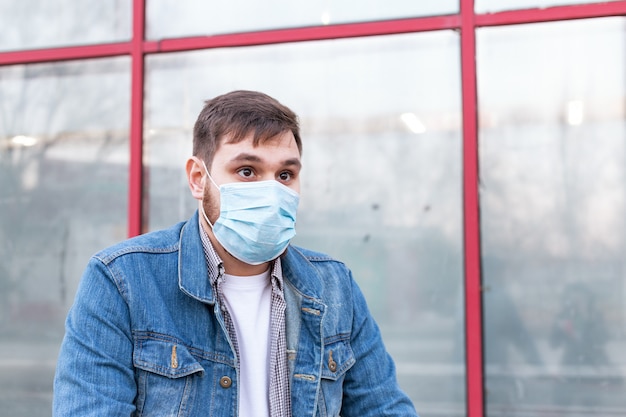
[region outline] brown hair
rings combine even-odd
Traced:
[[[193,155],[203,159],[210,169],[213,159],[222,139],[226,139],[230,143],[236,143],[241,141],[253,132],[253,142],[254,146],[269,140],[284,132],[289,131],[293,133],[298,149],[301,154],[302,148],[297,115],[291,110],[273,98],[263,93],[252,91],[239,90],[218,96],[205,102],[205,106],[200,113],[194,126],[193,139]]]

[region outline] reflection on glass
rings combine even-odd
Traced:
[[[421,34],[216,50],[149,57],[147,64],[147,133],[145,154],[148,165],[149,215],[150,229],[162,228],[190,216],[198,203],[190,197],[182,166],[191,152],[192,126],[204,100],[234,89],[252,89],[267,92],[295,110],[300,116],[303,134],[302,196],[295,243],[332,254],[347,263],[365,292],[372,310],[380,323],[389,349],[397,361],[401,385],[413,398],[422,416],[463,416],[465,411],[462,324],[462,264],[460,95],[458,34],[451,32]]]
[[[626,300],[625,251],[626,185],[626,116],[624,107],[626,88],[626,18],[612,18],[482,29],[477,36],[480,125],[481,227],[483,262],[486,381],[488,416],[510,415],[597,416],[626,414],[626,398],[623,394],[626,371],[626,340],[624,306]]]
[[[126,236],[126,222],[128,154],[129,62],[126,58],[65,64],[0,67],[0,228],[0,347],[0,394],[1,414],[22,417],[50,416],[52,395],[52,382],[56,358],[63,333],[63,323],[82,272],[90,256],[97,250]]]
[[[457,13],[459,7],[458,0],[423,1],[405,0],[384,1],[380,0],[364,0],[357,2],[346,0],[326,1],[314,0],[303,2],[295,2],[287,0],[267,0],[263,2],[248,0],[233,0],[226,2],[200,2],[192,0],[147,1],[147,38],[154,39],[274,29],[335,24],[352,22],[373,21]]]
[[[504,2],[500,0],[475,0],[475,9],[476,13],[490,13],[502,11],[535,8],[544,8],[558,6],[562,6],[595,3],[602,3],[614,1],[620,1],[618,0],[508,0]]]
[[[58,0],[54,1],[38,0],[22,0],[18,1],[0,1],[0,10],[2,33],[0,37],[0,51],[81,45],[96,43],[104,43],[130,40],[131,34],[131,0],[101,1],[90,2],[78,0]]]

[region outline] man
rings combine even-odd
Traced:
[[[59,416],[372,416],[416,416],[410,400],[398,389],[393,361],[386,352],[377,327],[349,270],[341,263],[319,253],[288,245],[294,231],[300,189],[301,141],[296,114],[272,98],[259,92],[235,91],[207,101],[194,127],[193,156],[187,161],[186,172],[192,196],[198,200],[198,210],[191,219],[167,229],[137,237],[95,254],[87,267],[68,318],[55,378],[54,415]]]

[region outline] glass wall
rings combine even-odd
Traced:
[[[626,400],[623,383],[626,376],[626,265],[623,254],[626,249],[626,100],[626,18],[601,19],[481,29],[477,37],[477,55],[480,119],[481,232],[483,264],[486,385],[487,415],[522,415],[601,416],[626,414]]]
[[[81,45],[129,40],[131,36],[131,0],[110,0],[92,1],[70,0],[21,0],[19,1],[0,1],[0,10],[2,33],[0,37],[0,51]]]
[[[126,236],[128,166],[129,92],[129,58],[118,58],[67,63],[1,67],[0,73],[0,252],[3,260],[0,264],[0,403],[3,415],[36,417],[49,416],[52,396],[52,381],[58,349],[63,335],[63,322],[85,265],[95,251]]]
[[[347,263],[363,289],[397,363],[401,383],[425,415],[465,415],[462,322],[462,238],[459,34],[448,31],[431,33],[207,51],[149,57],[147,68],[147,132],[145,153],[149,180],[146,187],[150,229],[161,228],[191,215],[198,203],[190,197],[184,174],[184,163],[191,153],[192,126],[205,100],[234,89],[252,89],[267,92],[295,110],[301,117],[303,140],[302,198],[295,243],[331,254]]]
[[[226,2],[200,2],[192,0],[163,0],[147,2],[147,38],[156,39],[263,30],[335,24],[351,22],[394,19],[458,13],[459,5],[457,0],[420,1],[408,0],[360,0],[356,8],[354,2],[349,0],[312,0],[304,2],[297,2],[286,0],[268,0],[261,2],[251,2],[247,0],[233,0]]]

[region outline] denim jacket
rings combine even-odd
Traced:
[[[215,294],[207,277],[207,267],[198,230],[197,212],[191,219],[166,230],[149,233],[126,241],[96,254],[90,261],[79,286],[75,302],[69,313],[55,377],[53,416],[215,416],[238,416],[238,380],[236,359]],[[397,385],[393,361],[385,350],[379,331],[349,270],[341,263],[321,254],[290,246],[281,259],[285,284],[287,341],[293,416],[416,416],[413,404]]]

